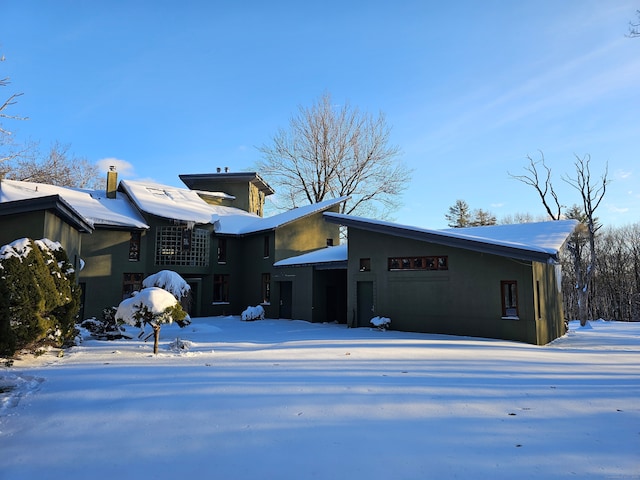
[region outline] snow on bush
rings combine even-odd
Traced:
[[[179,302],[172,293],[159,287],[149,287],[143,289],[133,296],[122,301],[118,307],[115,315],[117,320],[121,320],[128,324],[142,328],[144,332],[144,326],[149,325],[152,327],[154,335],[154,354],[157,353],[160,329],[162,324],[171,323],[175,320],[181,327],[189,323],[184,321],[188,316],[181,306]]]
[[[244,321],[260,320],[264,319],[265,315],[264,308],[260,305],[253,307],[249,307],[244,311],[242,312],[241,319]]]
[[[154,287],[159,287],[173,294],[176,299],[180,300],[188,295],[191,289],[190,285],[176,272],[168,270],[163,270],[145,278],[142,284],[143,288]]]
[[[389,327],[391,323],[391,319],[386,317],[383,317],[377,316],[370,320],[371,324],[376,327],[380,330],[385,330]]]

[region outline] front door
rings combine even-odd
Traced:
[[[292,282],[288,281],[279,282],[280,292],[279,299],[280,297],[279,312],[279,318],[286,319],[292,319]]]
[[[357,282],[357,327],[366,327],[371,326],[370,321],[374,316],[374,311],[373,282],[369,281],[365,281],[361,282]]]

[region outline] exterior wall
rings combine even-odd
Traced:
[[[533,266],[534,281],[536,286],[534,290],[535,300],[537,315],[536,321],[537,329],[537,344],[544,345],[565,334],[566,330],[563,307],[561,287],[561,275],[560,268],[554,265],[544,264],[536,262]]]
[[[0,217],[0,246],[10,243],[19,238],[30,238],[34,240],[45,238],[58,242],[62,245],[77,271],[80,265],[80,257],[82,237],[87,235],[82,234],[53,213],[48,211],[41,210],[22,214],[8,215]]]
[[[140,273],[145,274],[145,267],[143,262],[129,262],[129,246],[131,233],[127,231],[96,229],[93,234],[85,238],[83,259],[85,263],[84,267],[80,274],[80,279],[84,287],[84,318],[94,317],[101,318],[102,312],[105,308],[118,305],[123,299],[123,274],[128,273]]]
[[[339,226],[324,221],[321,213],[317,213],[282,227],[277,230],[275,238],[275,247],[276,255],[274,262],[319,249],[327,246],[327,239],[332,239],[336,246],[339,242]]]
[[[8,244],[19,238],[25,238],[40,239],[44,237],[45,231],[45,215],[48,213],[44,211],[35,211],[23,214],[5,215],[0,217],[0,246]],[[54,237],[50,240],[56,240]]]
[[[359,314],[365,315],[369,312],[358,312],[358,282],[373,282],[373,305],[371,316],[386,316],[392,319],[392,328],[400,330],[508,339],[536,344],[547,341],[557,332],[555,328],[539,328],[536,319],[534,289],[534,269],[531,263],[507,258],[349,228],[348,307],[350,325],[355,326]],[[448,256],[448,270],[388,271],[388,257]],[[501,284],[504,280],[517,282],[519,319],[502,318]],[[548,286],[553,281],[549,268],[541,269],[536,276],[545,283],[540,295],[551,296]],[[549,299],[544,301],[546,311],[557,321],[556,300]],[[360,271],[360,258],[370,258],[371,271]],[[546,330],[544,334],[538,334],[538,330]]]

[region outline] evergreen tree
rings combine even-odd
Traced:
[[[50,338],[59,346],[72,337],[74,330],[73,324],[79,308],[79,288],[69,270],[65,252],[59,244],[43,240],[20,239],[2,247],[0,251],[0,293],[4,299],[0,302],[0,351],[5,355],[11,355],[18,349],[31,346]],[[59,254],[60,262],[55,256]]]

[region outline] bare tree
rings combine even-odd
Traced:
[[[27,118],[7,113],[9,107],[15,104],[22,93],[13,93],[4,102],[0,103],[0,178],[6,173],[6,169],[4,165],[11,160],[19,156],[23,153],[23,149],[18,148],[14,145],[11,131],[4,127],[3,120],[23,120]],[[10,84],[9,77],[0,78],[0,87],[5,87]],[[5,57],[0,55],[0,62],[5,62]]]
[[[398,207],[398,196],[408,186],[411,170],[399,161],[400,148],[389,144],[391,131],[382,113],[375,117],[347,104],[339,106],[333,104],[329,93],[322,95],[310,108],[300,107],[297,115],[291,118],[288,129],[279,129],[269,144],[258,148],[264,157],[256,167],[284,198],[283,209],[320,202],[326,199],[347,196],[351,198],[341,206],[341,212],[349,214],[358,213],[384,217]]]
[[[563,205],[560,204],[558,197],[553,187],[551,180],[551,169],[546,165],[544,155],[541,151],[540,153],[541,159],[535,162],[530,156],[526,156],[530,164],[523,169],[529,173],[522,175],[514,175],[509,173],[510,177],[534,188],[538,194],[549,217],[554,220],[559,220],[561,217]],[[538,170],[538,165],[541,165],[544,172],[544,182],[541,182]]]
[[[606,192],[606,187],[609,182],[607,178],[607,168],[599,180],[595,181],[591,178],[590,163],[591,159],[588,154],[582,158],[576,155],[575,168],[575,177],[563,176],[562,179],[577,190],[580,194],[581,202],[581,208],[568,210],[570,214],[581,221],[581,227],[577,228],[567,243],[567,247],[572,256],[574,265],[575,284],[580,322],[584,325],[590,316],[589,301],[589,290],[598,264],[595,244],[596,232],[600,228],[595,213],[601,202]],[[537,192],[549,216],[556,221],[562,218],[562,206],[554,189],[551,180],[551,170],[545,163],[542,152],[540,161],[535,161],[528,156],[529,164],[525,169],[528,173],[524,175],[518,175],[508,174],[513,178],[533,187]],[[544,182],[541,182],[537,166],[541,164],[546,173]],[[584,246],[588,246],[587,253],[584,252]],[[586,261],[582,260],[586,255]]]
[[[38,154],[20,158],[15,166],[9,170],[7,177],[12,179],[70,187],[89,188],[101,188],[104,181],[98,167],[84,158],[77,158],[69,153],[70,145],[55,142],[51,147],[48,153],[44,156]]]
[[[629,31],[627,35],[630,38],[635,38],[640,37],[640,10],[636,10],[636,15],[638,19],[638,21],[634,23],[635,22],[630,21],[629,24]]]

